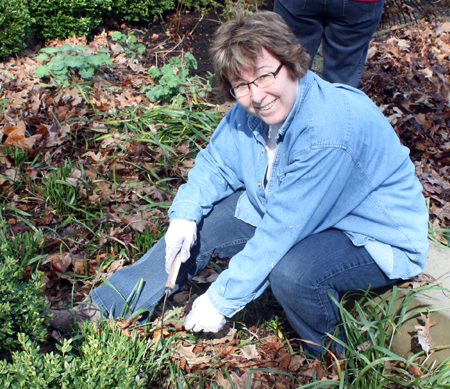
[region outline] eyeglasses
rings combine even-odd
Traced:
[[[277,68],[275,72],[271,72],[266,74],[264,74],[252,81],[248,83],[242,83],[230,89],[231,94],[237,99],[247,96],[250,92],[250,85],[253,84],[259,88],[264,88],[269,86],[275,82],[275,79],[284,64],[282,62],[278,68]]]

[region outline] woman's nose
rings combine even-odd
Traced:
[[[249,85],[250,91],[250,95],[252,102],[256,103],[260,103],[265,96],[267,94],[262,89],[257,87],[256,85],[252,83],[252,84]]]

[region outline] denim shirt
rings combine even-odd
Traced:
[[[169,212],[170,219],[181,218],[198,222],[210,211],[215,203],[236,191],[243,190],[235,213],[236,217],[257,227],[254,235],[242,250],[231,259],[228,267],[208,289],[208,294],[215,307],[224,315],[230,317],[259,295],[268,285],[268,276],[272,269],[291,247],[308,236],[332,228],[343,230],[356,246],[364,246],[388,277],[407,279],[423,271],[428,245],[427,235],[428,215],[420,182],[415,176],[414,166],[409,158],[409,150],[400,144],[398,136],[376,105],[361,91],[347,86],[327,83],[309,71],[299,82],[298,94],[293,107],[278,133],[277,148],[270,177],[265,189],[263,183],[267,162],[265,143],[268,127],[262,120],[249,114],[237,103],[222,120],[214,133],[208,146],[198,154],[186,184],[180,187]]]

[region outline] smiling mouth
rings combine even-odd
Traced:
[[[274,100],[270,103],[265,106],[259,108],[260,111],[264,111],[269,109],[275,104],[276,100],[276,99]]]

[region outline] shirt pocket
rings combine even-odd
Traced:
[[[345,0],[344,3],[343,14],[349,19],[359,23],[369,20],[373,18],[377,7],[379,2],[377,1],[366,2],[366,1],[349,0]]]

